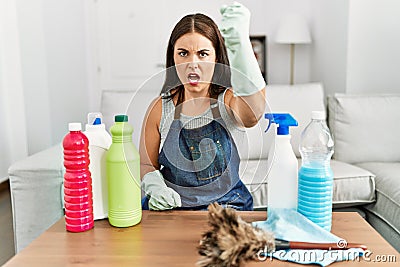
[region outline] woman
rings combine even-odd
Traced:
[[[238,173],[240,161],[235,142],[230,135],[244,136],[244,127],[253,127],[262,116],[265,106],[265,84],[249,40],[249,32],[250,12],[239,3],[221,9],[222,18],[221,33],[213,20],[202,14],[188,15],[181,19],[173,29],[168,45],[166,60],[167,73],[161,96],[154,100],[151,104],[144,119],[140,143],[142,187],[146,195],[142,207],[157,210],[163,210],[175,208],[188,209],[206,209],[209,203],[214,202],[240,210],[252,210],[253,206],[252,196],[240,179]]]

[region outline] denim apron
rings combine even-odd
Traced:
[[[201,127],[193,129],[185,129],[180,119],[181,109],[181,105],[175,107],[174,118],[158,158],[161,167],[160,172],[162,173],[167,186],[175,190],[181,197],[182,205],[182,209],[206,209],[209,204],[213,202],[217,202],[223,206],[230,207],[240,210],[253,210],[253,200],[250,193],[239,177],[239,166],[240,160],[236,145],[226,128],[226,125],[221,117],[217,101],[216,99],[211,99],[210,102],[213,118],[211,122]]]

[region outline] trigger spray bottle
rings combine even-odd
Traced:
[[[274,122],[277,126],[274,142],[269,151],[268,158],[268,173],[267,206],[269,211],[276,209],[288,209],[297,210],[298,184],[298,162],[293,150],[290,142],[291,138],[289,131],[289,127],[298,125],[297,121],[288,113],[267,113],[264,117],[270,121],[266,132]]]

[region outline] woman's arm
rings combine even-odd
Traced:
[[[160,142],[161,138],[159,129],[162,111],[162,102],[161,97],[158,97],[150,104],[143,120],[140,141],[139,149],[140,157],[140,171],[141,179],[147,173],[151,172],[160,168],[158,162],[158,158]]]
[[[247,96],[235,96],[232,91],[232,89],[230,89],[226,92],[225,103],[231,111],[231,116],[233,116],[239,125],[246,127],[252,127],[256,125],[263,115],[266,107],[265,88],[264,88],[259,91],[251,95]]]
[[[257,61],[255,57],[249,37],[250,19],[250,11],[240,3],[235,2],[229,6],[225,6],[221,8],[222,19],[220,29],[222,35],[227,49],[227,52],[231,67],[231,80],[232,88],[225,103],[229,107],[237,121],[242,125],[246,127],[251,127],[255,125],[261,117],[264,112],[266,104],[265,97],[265,88],[266,84],[262,75]]]
[[[140,156],[140,169],[142,182],[141,186],[146,195],[149,200],[148,205],[151,210],[166,210],[182,206],[179,194],[172,189],[166,186],[164,179],[159,169],[160,167],[158,161],[159,150],[161,138],[160,131],[160,123],[162,112],[162,101],[160,96],[150,104],[143,121],[139,150]]]

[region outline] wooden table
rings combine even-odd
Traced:
[[[141,224],[127,228],[117,228],[110,226],[107,220],[96,221],[94,229],[81,233],[70,233],[65,230],[64,217],[60,220],[26,248],[4,265],[5,267],[24,266],[132,266],[194,266],[199,257],[197,249],[201,235],[208,228],[206,211],[168,211],[162,212],[144,211]],[[350,242],[364,243],[372,251],[369,262],[364,260],[347,262],[337,262],[332,266],[374,266],[382,264],[384,266],[399,266],[400,258],[399,253],[384,240],[374,229],[355,212],[342,212],[333,214],[333,221],[332,232]],[[302,266],[296,264],[268,259],[264,262],[251,261],[245,266]],[[266,219],[266,212],[256,211],[252,212],[239,212],[240,216],[248,222]],[[377,255],[380,260],[396,260],[392,263],[384,262],[377,263]]]

